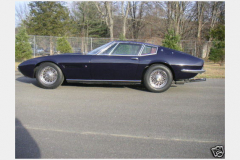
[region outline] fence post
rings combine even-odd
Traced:
[[[35,49],[36,51],[35,47],[36,49],[35,44],[36,46],[35,41],[35,34],[34,37],[34,59],[35,57]]]
[[[92,37],[91,39],[91,51],[92,49]]]
[[[197,45],[195,40],[195,55],[193,55],[197,57]]]

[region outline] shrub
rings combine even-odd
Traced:
[[[32,51],[31,44],[29,42],[29,37],[27,33],[25,28],[23,27],[21,27],[18,33],[15,38],[15,60],[20,61],[31,58],[32,56]]]
[[[169,48],[180,51],[182,51],[182,49],[180,45],[179,46],[180,42],[180,37],[179,35],[175,35],[174,31],[173,30],[169,30],[168,33],[169,34],[166,34],[164,39],[163,42],[163,46]]]
[[[72,48],[70,44],[67,40],[66,37],[61,37],[57,39],[57,51],[60,51],[62,53],[72,53],[72,51],[73,53]]]
[[[126,40],[125,36],[121,33],[119,36],[119,40],[122,41],[126,41]]]
[[[209,61],[210,60],[215,62],[213,63],[220,62],[220,65],[222,65],[225,59],[225,27],[224,25],[220,25],[215,28],[215,29],[210,32],[212,33],[210,33],[215,41],[214,40],[213,45],[210,51],[209,57]]]

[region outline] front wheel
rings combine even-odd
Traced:
[[[173,79],[172,73],[170,69],[167,66],[163,65],[151,65],[147,70],[144,76],[144,84],[146,88],[150,91],[155,92],[163,92],[167,90],[171,86]]]
[[[36,78],[38,83],[42,88],[51,89],[57,88],[57,87],[63,83],[64,77],[61,70],[56,64],[47,62],[46,63],[42,63],[38,68],[36,74]]]

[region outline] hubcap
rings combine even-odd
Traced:
[[[151,86],[158,89],[163,87],[167,84],[168,78],[168,76],[166,72],[160,69],[156,69],[158,70],[154,70],[150,75],[150,78],[149,78]]]
[[[48,66],[44,68],[43,68],[40,74],[40,80],[45,84],[51,85],[52,84],[56,82],[58,74],[56,70],[53,68],[49,66]]]

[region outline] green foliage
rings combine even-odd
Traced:
[[[71,17],[71,30],[72,34],[76,36],[91,37],[97,37],[95,38],[104,37],[109,37],[108,28],[105,22],[103,22],[102,18],[97,9],[95,3],[94,5],[95,2],[86,1],[84,2],[73,2],[74,6],[75,4],[75,9],[72,10],[74,16]]]
[[[94,37],[98,37],[96,38],[101,37],[109,37],[109,35],[108,28],[106,24],[100,21],[95,21],[90,23],[89,24],[89,28],[88,33],[89,35],[87,36]]]
[[[218,25],[215,29],[211,30],[210,34],[211,34],[214,40],[223,41],[225,41],[225,25]]]
[[[72,48],[70,44],[67,40],[66,37],[61,37],[57,39],[57,50],[61,52],[62,53],[72,53],[72,51],[73,53]]]
[[[214,40],[213,45],[210,51],[209,57],[209,61],[210,60],[215,62],[213,63],[220,62],[220,66],[222,64],[225,59],[225,26],[223,25],[218,25],[216,28],[211,31],[211,36],[212,36]]]
[[[33,1],[29,3],[30,10],[29,21],[24,21],[25,25],[26,23],[28,33],[32,35],[36,35],[53,36],[65,35],[66,33],[69,29],[69,12],[67,7],[65,7],[63,2],[51,1]]]
[[[19,30],[19,31],[15,38],[15,60],[20,61],[26,59],[28,59],[32,57],[32,53],[31,44],[29,42],[29,37],[27,33],[25,28],[23,27],[22,26]]]
[[[169,48],[180,51],[182,51],[182,49],[180,45],[179,46],[180,42],[180,37],[179,35],[175,35],[174,31],[173,30],[169,30],[168,32],[169,33],[165,35],[165,39],[163,41],[163,46]]]

